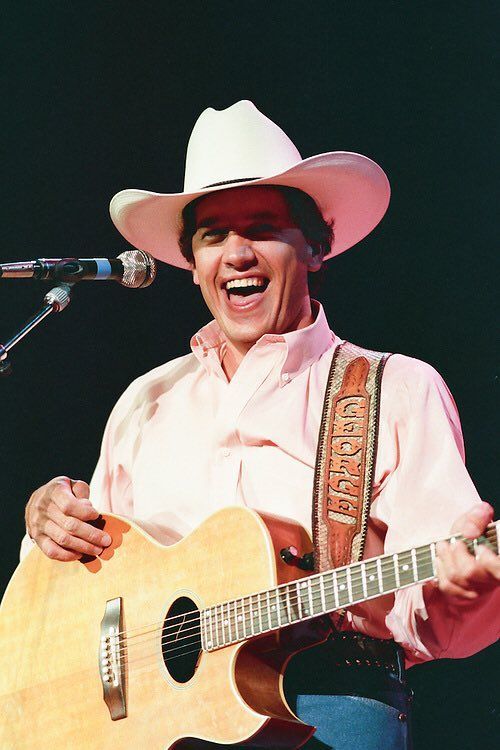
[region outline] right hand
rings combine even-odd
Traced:
[[[87,522],[97,520],[100,514],[89,502],[90,487],[85,481],[73,480],[63,476],[51,480],[32,494],[27,504],[25,513],[26,525],[29,535],[49,558],[62,561],[72,561],[80,559],[82,555],[98,556],[111,542],[111,536]]]

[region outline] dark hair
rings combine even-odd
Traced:
[[[271,185],[265,187],[274,187],[282,193],[286,201],[292,219],[313,249],[314,254],[326,255],[329,251],[334,238],[333,227],[333,221],[327,222],[322,215],[314,199],[306,193],[298,189],[285,186]],[[184,258],[190,263],[194,262],[192,247],[192,238],[196,230],[195,211],[197,204],[206,196],[202,196],[186,205],[182,212],[181,229],[179,239],[179,247]]]

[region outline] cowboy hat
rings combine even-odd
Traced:
[[[389,203],[390,189],[387,177],[379,165],[367,157],[356,153],[341,151],[330,152],[303,159],[295,146],[282,129],[258,110],[252,102],[243,100],[221,111],[208,108],[200,116],[194,126],[187,149],[184,189],[181,193],[158,193],[135,189],[122,190],[113,197],[110,204],[110,215],[119,232],[134,246],[150,253],[156,258],[178,267],[189,269],[190,265],[180,252],[178,242],[181,226],[181,213],[185,206],[196,198],[214,191],[247,185],[270,185],[294,187],[308,193],[316,202],[326,221],[334,221],[335,242],[325,259],[340,254],[364,238],[382,219]]]

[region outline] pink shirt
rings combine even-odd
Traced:
[[[120,398],[111,415],[104,436],[101,455],[91,485],[91,499],[97,508],[135,518],[167,545],[189,533],[209,515],[224,506],[241,505],[295,519],[311,531],[311,501],[317,439],[327,376],[333,351],[340,341],[330,330],[321,305],[313,325],[284,335],[265,334],[250,350],[229,383],[220,364],[226,343],[215,321],[202,328],[191,340],[192,353],[164,364],[136,380]],[[387,361],[382,384],[379,442],[365,557],[406,549],[447,535],[454,520],[480,499],[464,466],[464,451],[458,414],[452,397],[440,375],[426,363],[396,354]],[[388,598],[373,600],[347,614],[345,627],[383,638],[393,637],[405,647],[409,664],[442,656],[459,657],[474,653],[498,638],[494,600],[461,606],[459,617],[436,602],[426,610],[420,584]]]

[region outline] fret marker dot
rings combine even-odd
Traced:
[[[207,644],[208,647],[211,647],[212,645],[212,641],[208,641]]]
[[[307,587],[307,583],[306,582],[302,582],[301,584],[301,588],[305,588]]]
[[[240,623],[241,622],[243,618],[242,615],[238,615],[237,619]]]
[[[374,575],[370,575],[369,577],[369,581],[372,582],[375,580],[375,576]]]
[[[227,626],[228,625],[228,621],[226,620],[223,621],[224,626]]]
[[[271,607],[272,610],[275,610],[276,609],[276,605],[273,604]]]
[[[345,589],[345,584],[340,584],[339,589],[340,591],[341,589],[341,591]]]
[[[404,564],[402,567],[403,572],[404,571],[408,571],[409,570],[409,566],[408,564]]]

